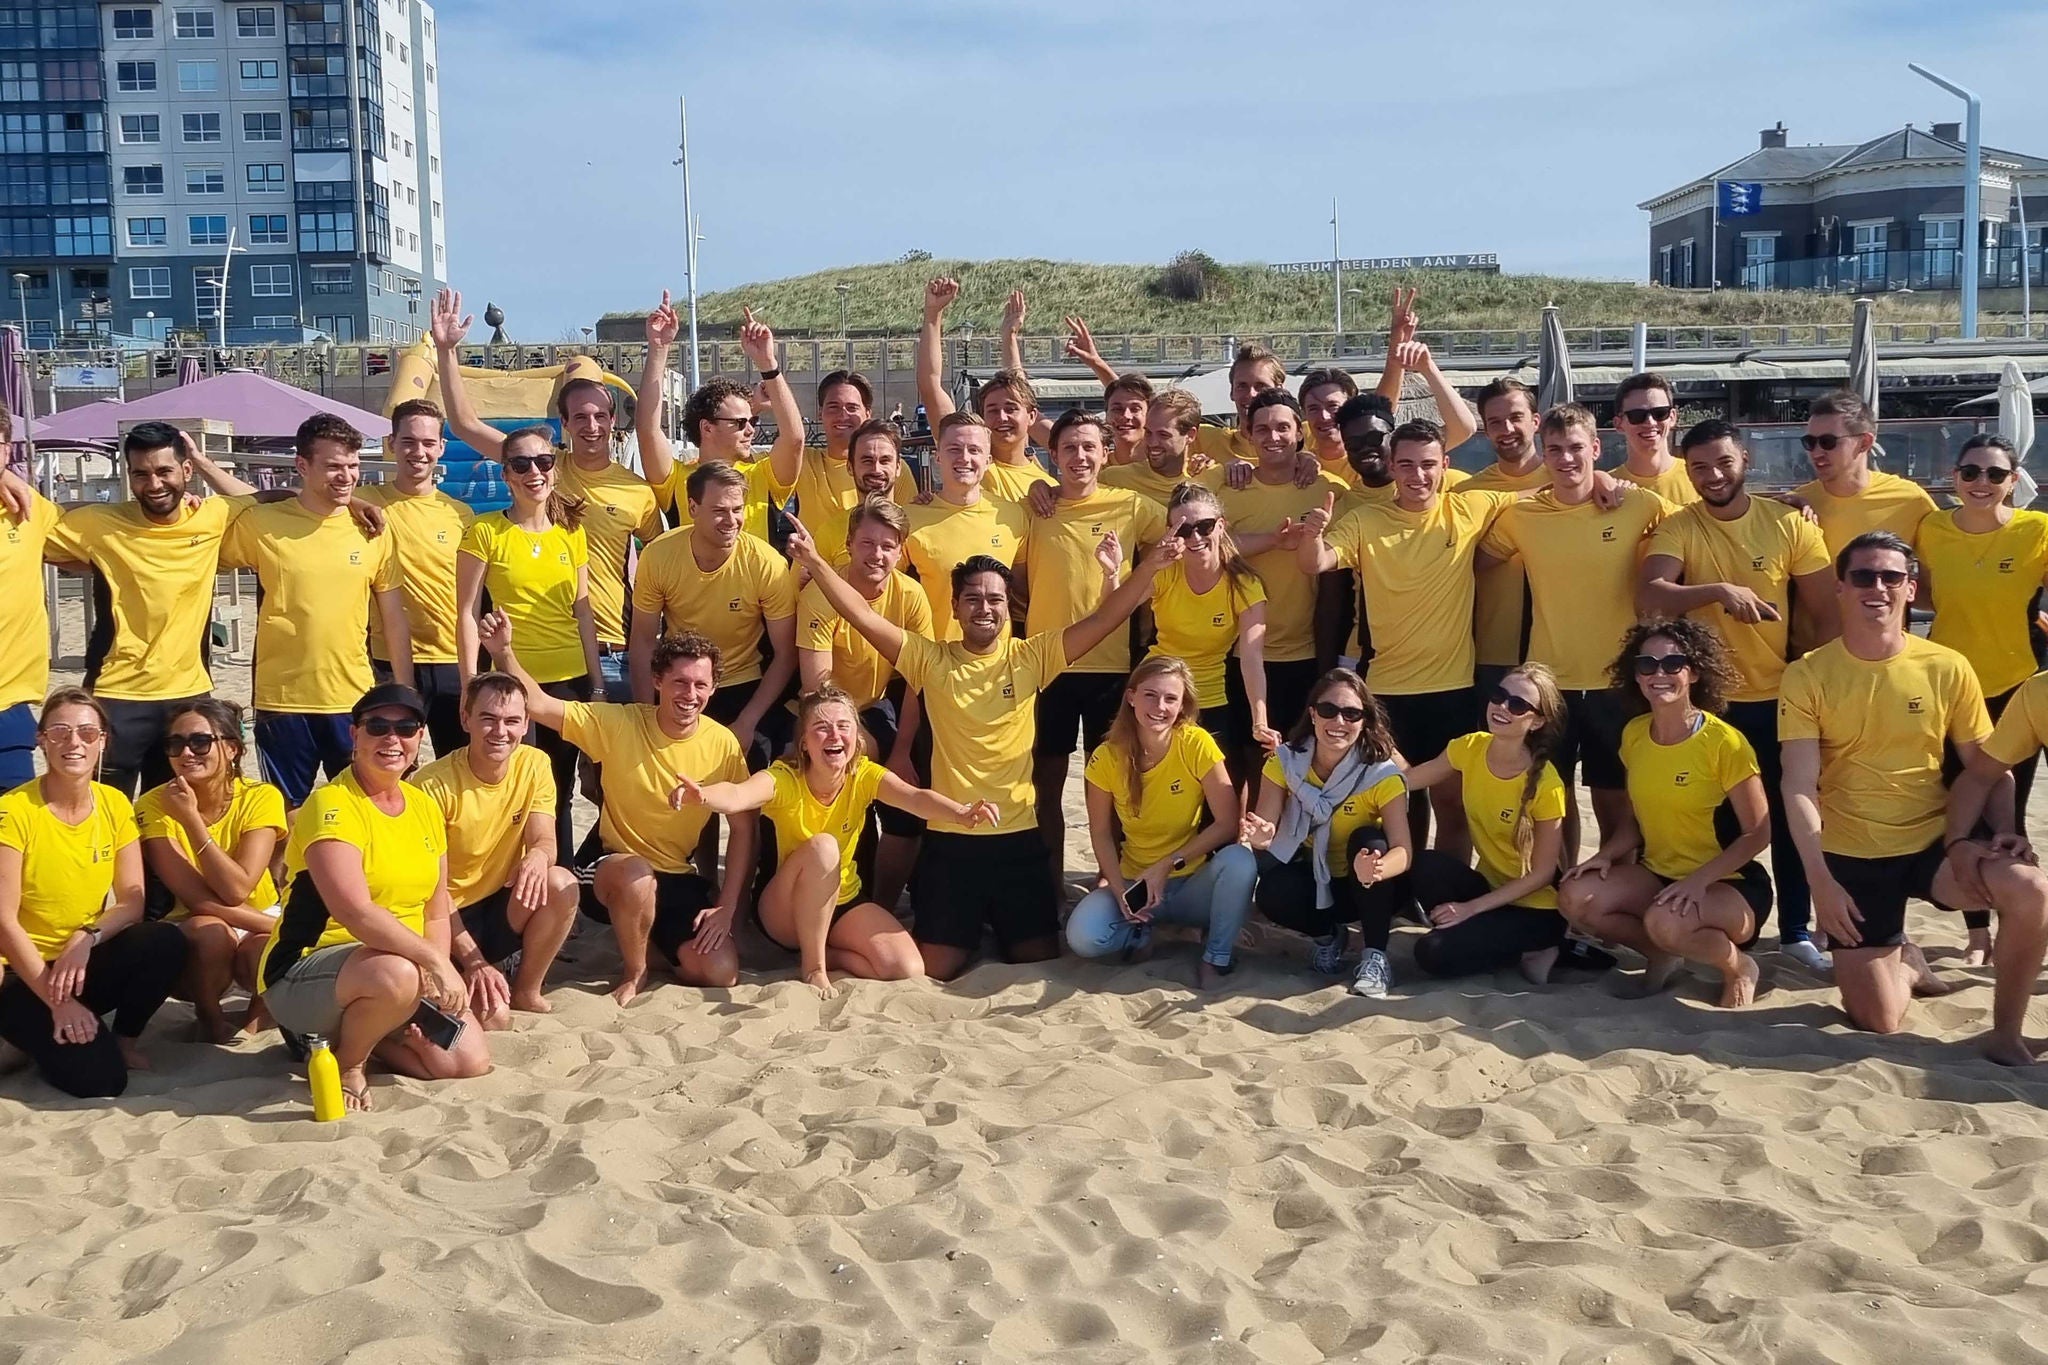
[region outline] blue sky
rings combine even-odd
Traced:
[[[1794,142],[1854,142],[1904,124],[1961,118],[1961,103],[1905,70],[1914,59],[1981,93],[1987,142],[2048,156],[2048,86],[2038,76],[2048,46],[2048,7],[2020,0],[1787,0],[1663,7],[1581,0],[1510,6],[1452,0],[1396,5],[1217,4],[1212,0],[1046,0],[1026,6],[947,0],[855,6],[787,0],[775,6],[612,1],[442,0],[440,34],[450,273],[479,313],[486,297],[506,307],[514,336],[543,341],[683,285],[676,97],[687,93],[704,291],[926,249],[938,255],[1151,262],[1194,247],[1225,260],[1301,260],[1329,255],[1329,200],[1341,202],[1347,255],[1497,250],[1507,271],[1636,278],[1646,273],[1646,218],[1634,204],[1754,148],[1758,129],[1783,119]]]

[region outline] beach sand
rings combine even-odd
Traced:
[[[603,993],[615,958],[604,932],[580,933],[555,975],[554,1011],[493,1037],[494,1074],[453,1085],[378,1079],[373,1114],[319,1126],[275,1036],[226,1050],[186,1041],[190,1009],[170,1005],[145,1037],[159,1067],[111,1104],[64,1101],[19,1067],[0,1079],[0,1362],[729,1360],[1446,1361],[2038,1361],[2048,1356],[2048,1068],[2024,1078],[1977,1059],[1967,1044],[1989,1014],[1989,972],[1960,970],[1957,920],[1916,906],[1913,927],[1957,993],[1913,1008],[1906,1036],[1878,1039],[1848,1031],[1825,986],[1768,950],[1755,1006],[1722,1014],[1698,977],[1648,1003],[1619,998],[1630,970],[1533,989],[1514,976],[1425,985],[1398,930],[1394,997],[1367,1003],[1309,975],[1301,941],[1270,930],[1215,997],[1191,990],[1192,947],[1169,940],[1149,964],[982,965],[951,985],[850,983],[829,1003],[792,979],[788,959],[751,937],[740,987],[705,993],[664,981],[622,1012]],[[1088,867],[1076,785],[1069,793],[1069,869]]]

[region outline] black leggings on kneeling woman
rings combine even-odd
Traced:
[[[1341,924],[1359,923],[1365,947],[1384,951],[1388,945],[1393,917],[1412,900],[1406,873],[1364,888],[1350,875],[1331,879],[1332,906],[1317,907],[1312,854],[1306,846],[1284,865],[1265,852],[1259,855],[1260,874],[1254,897],[1259,912],[1275,923],[1318,940],[1330,938]],[[1384,852],[1388,845],[1382,828],[1366,825],[1354,831],[1342,856],[1346,870],[1362,849],[1372,847]]]
[[[1508,905],[1475,916],[1449,928],[1433,928],[1415,943],[1416,966],[1433,976],[1445,978],[1485,973],[1516,964],[1526,954],[1560,946],[1566,935],[1566,922],[1557,910]],[[1431,849],[1419,852],[1409,877],[1412,890],[1424,913],[1441,904],[1472,900],[1486,895],[1493,889],[1479,872],[1462,861]]]
[[[90,1043],[59,1043],[55,1038],[51,1007],[11,969],[0,987],[0,1035],[30,1057],[47,1083],[79,1099],[121,1096],[129,1073],[115,1038],[136,1039],[167,998],[186,962],[189,944],[177,923],[157,921],[133,925],[97,944],[90,953],[79,1001],[98,1016],[112,1015],[111,1027],[104,1021]]]

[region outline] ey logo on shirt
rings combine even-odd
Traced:
[[[1601,539],[1605,542],[1613,542],[1616,538],[1616,527],[1609,525],[1602,528]]]
[[[1907,708],[1909,714],[1921,714],[1924,709],[1924,699],[1919,696],[1914,696],[1908,699]]]
[[[448,536],[446,530],[437,530],[434,535],[435,540],[437,544],[444,544],[448,543]]]
[[[1212,615],[1211,623],[1213,627],[1223,627],[1225,624],[1225,615],[1219,612]]]
[[[2012,557],[2008,557],[2001,560],[1996,568],[1999,573],[2012,573],[2015,561]]]
[[[362,562],[360,550],[352,550],[348,553],[348,563],[352,566],[358,566]]]
[[[1680,787],[1685,787],[1689,785],[1689,770],[1681,770],[1674,775],[1674,785]]]
[[[727,610],[730,612],[738,612],[742,610],[741,598],[733,598],[728,600]]]
[[[1514,820],[1514,812],[1510,809],[1502,808],[1498,813],[1498,822],[1504,824],[1512,824]]]
[[[1765,568],[1765,558],[1760,555],[1752,557],[1752,569],[1760,571]]]
[[[1169,788],[1170,794],[1180,794],[1183,790],[1183,783],[1179,778],[1170,783]]]

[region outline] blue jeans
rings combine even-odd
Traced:
[[[600,671],[608,702],[615,704],[626,704],[634,701],[628,653],[623,647],[601,646],[599,654]]]
[[[37,720],[32,703],[24,701],[0,711],[0,791],[10,790],[35,778],[34,754],[37,732]]]
[[[1214,967],[1229,967],[1236,941],[1251,911],[1257,868],[1256,856],[1246,847],[1232,843],[1216,851],[1196,872],[1168,880],[1161,902],[1151,909],[1152,923],[1206,927],[1203,959]],[[1071,914],[1065,933],[1071,949],[1081,957],[1098,957],[1118,953],[1131,946],[1143,926],[1126,918],[1118,898],[1106,888],[1098,888],[1084,897]]]

